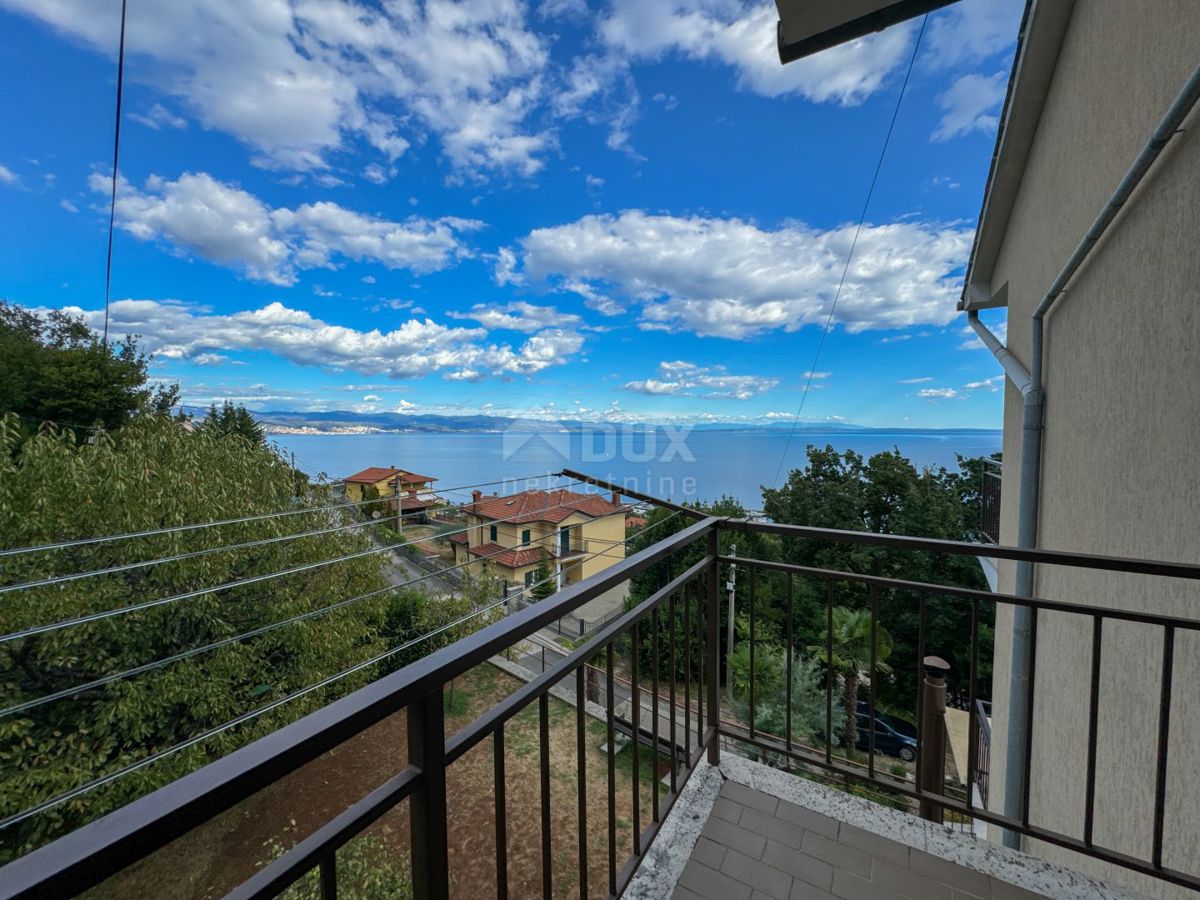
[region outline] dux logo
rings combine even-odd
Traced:
[[[508,426],[502,433],[502,459],[509,460],[519,455],[539,460],[550,458],[557,458],[563,461],[569,461],[571,456],[571,433],[553,422],[533,420],[517,420]]]

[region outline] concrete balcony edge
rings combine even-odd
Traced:
[[[1024,853],[1013,851],[970,834],[948,828],[750,760],[725,753],[718,768],[702,761],[679,797],[622,897],[628,900],[667,900],[674,890],[726,780],[800,806],[830,818],[987,876],[992,881],[1047,897],[1081,900],[1144,900],[1144,895]]]

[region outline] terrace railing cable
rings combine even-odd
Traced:
[[[0,820],[0,831],[47,811],[163,759],[276,709],[400,653],[485,613],[504,606],[541,585],[559,577],[555,574],[529,585],[495,602],[466,614],[401,644],[270,702],[210,728],[201,733],[125,766]],[[626,539],[626,544],[642,534],[665,523],[667,518],[640,530]],[[599,551],[585,558],[597,556],[608,551]],[[397,585],[378,593],[404,586]],[[177,660],[169,659],[161,662],[166,664]],[[359,597],[343,603],[355,601],[366,597]],[[9,709],[0,714],[7,715]]]
[[[426,537],[375,547],[323,560],[307,563],[276,571],[234,580],[219,585],[191,590],[104,611],[74,617],[31,627],[0,635],[0,644],[27,637],[124,615],[142,610],[183,601],[221,591],[247,586],[360,558],[398,549],[427,541]],[[570,501],[563,502],[520,513],[505,519],[490,520],[497,523],[507,523],[569,505]],[[469,525],[442,534],[443,537],[468,531],[477,526]],[[582,482],[571,482],[569,486]]]
[[[57,542],[14,548],[0,549],[0,558],[30,553],[51,551],[98,543],[111,542],[232,525],[311,513],[358,507],[365,503],[385,501],[390,498],[379,498],[375,500],[362,500],[316,507],[304,507],[243,517],[199,523],[191,523],[132,532],[65,540]],[[527,483],[545,478],[558,478],[562,473],[549,473],[523,478],[512,478],[441,489],[444,493],[482,487],[511,484],[523,481]],[[570,485],[554,485],[545,490],[559,489]]]
[[[372,526],[403,520],[406,514],[402,512],[397,515],[349,523],[313,530],[200,549],[148,560],[144,560],[80,572],[52,576],[11,585],[0,585],[0,595],[17,591],[49,586],[94,577],[187,560],[217,553],[248,549],[283,542]],[[359,506],[372,503],[389,503],[393,497],[357,501],[346,506]],[[473,505],[474,500],[446,507],[447,511],[459,511]],[[572,482],[552,487],[547,490],[561,489],[577,485],[582,482]],[[304,510],[313,512],[346,507],[340,506]],[[477,487],[481,485],[469,485],[466,487]]]

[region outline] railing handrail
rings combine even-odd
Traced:
[[[1200,564],[1130,558],[1042,549],[1026,549],[1003,545],[906,536],[865,531],[844,530],[738,519],[722,519],[722,528],[815,540],[875,545],[898,550],[920,551],[964,556],[985,557],[1127,573],[1200,580]]]

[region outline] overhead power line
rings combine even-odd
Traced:
[[[118,173],[124,68],[127,0],[122,0],[121,12],[117,78],[112,181],[110,205],[110,216],[106,260],[103,342],[107,345],[108,341],[112,262],[115,218],[115,200],[118,182]]]
[[[796,416],[793,422],[772,483],[773,487],[777,485],[806,402],[825,342],[830,330],[835,312],[862,229],[896,123],[926,26],[928,18],[927,13],[922,20],[900,91],[874,171],[837,288],[819,340],[813,362],[807,373],[807,379]]]

